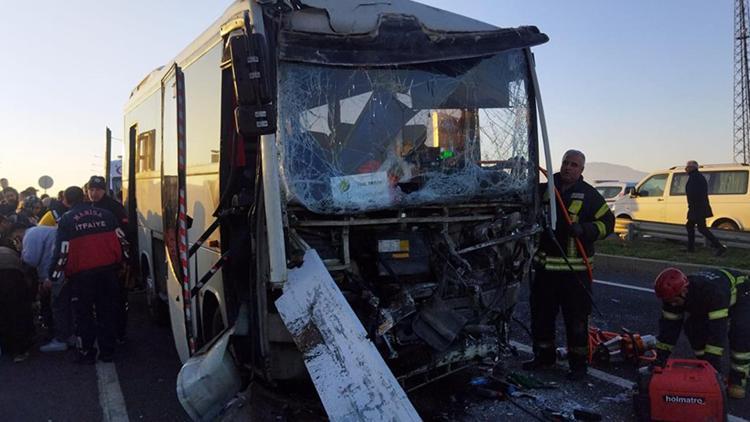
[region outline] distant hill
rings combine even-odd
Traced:
[[[639,182],[648,173],[637,170],[627,166],[601,162],[591,162],[585,164],[584,179],[589,182],[593,182],[597,180],[613,180]]]

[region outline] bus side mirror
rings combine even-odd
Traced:
[[[232,64],[232,70],[237,107],[235,111],[235,119],[238,133],[248,137],[275,133],[276,128],[275,107],[273,103],[270,69],[266,40],[262,34],[253,33],[232,35],[229,39],[229,45]]]
[[[253,33],[234,35],[230,37],[229,41],[235,92],[238,104],[242,105],[249,104],[265,104],[272,101],[272,90],[269,78],[269,61],[265,37],[261,34]]]

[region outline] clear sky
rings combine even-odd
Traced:
[[[585,150],[589,161],[606,161],[649,171],[695,159],[704,163],[730,162],[732,157],[733,67],[733,0],[634,0],[623,2],[592,0],[426,0],[422,2],[501,26],[536,25],[551,38],[549,43],[534,49],[555,161],[567,147]],[[105,126],[111,127],[115,138],[123,139],[122,109],[132,88],[152,69],[167,62],[221,14],[230,1],[164,0],[33,2],[0,1],[0,177],[8,177],[14,187],[36,186],[37,177],[47,173],[57,181],[52,191],[85,182],[92,173],[102,174]],[[121,141],[113,142],[114,149],[122,149]]]

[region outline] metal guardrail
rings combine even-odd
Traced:
[[[615,233],[619,234],[629,240],[646,236],[656,238],[676,240],[687,242],[687,235],[685,225],[628,220],[629,219],[616,219]],[[731,247],[750,249],[750,232],[724,230],[711,228],[711,231],[721,243]],[[696,231],[696,242],[705,244],[706,240],[700,233]]]
[[[614,233],[622,236],[623,237],[627,237],[629,226],[633,221],[633,220],[625,218],[616,218],[615,222]]]

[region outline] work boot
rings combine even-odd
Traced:
[[[74,363],[84,365],[92,365],[96,363],[96,350],[83,351],[78,350],[76,354],[76,358],[74,359]]]
[[[534,350],[534,357],[533,359],[522,363],[522,369],[524,370],[531,371],[553,367],[556,362],[556,356],[554,346],[546,343],[542,345],[535,345]]]
[[[581,381],[586,377],[587,373],[587,369],[586,365],[581,367],[574,367],[570,368],[565,377],[570,381]]]
[[[569,370],[566,375],[566,378],[571,381],[581,381],[586,377],[588,368],[587,355],[579,353],[587,348],[581,348],[577,353],[573,353],[569,354],[568,358],[569,366]],[[574,348],[575,350],[580,348]]]
[[[736,399],[744,399],[746,396],[746,388],[740,385],[735,385],[733,384],[728,387],[727,393],[729,397],[729,398]]]
[[[556,362],[554,355],[550,358],[547,353],[543,352],[535,355],[533,359],[522,363],[522,369],[524,370],[531,371],[550,368],[554,366]]]

